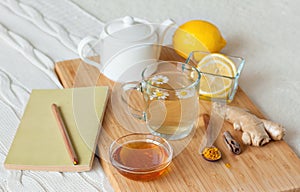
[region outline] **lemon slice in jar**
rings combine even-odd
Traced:
[[[211,54],[207,55],[201,59],[197,66],[198,69],[202,74],[200,82],[200,89],[199,91],[200,95],[205,96],[212,98],[226,98],[234,82],[232,78],[234,78],[236,74],[236,68],[234,63],[229,58],[222,54],[216,53]]]

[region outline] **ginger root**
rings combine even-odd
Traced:
[[[225,108],[224,113],[225,111],[225,120],[226,120],[233,124],[234,129],[237,130],[241,130],[243,131],[242,138],[243,143],[248,145],[259,146],[265,145],[267,143],[272,139],[275,140],[281,140],[285,134],[285,129],[280,125],[274,122],[258,118],[258,117],[246,110],[238,107],[228,106],[224,106]]]

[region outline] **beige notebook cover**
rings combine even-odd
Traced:
[[[55,171],[87,171],[91,169],[94,157],[95,150],[108,97],[108,87],[87,87],[82,88],[55,90],[33,90],[25,110],[20,124],[4,164],[6,169],[34,170]],[[55,103],[59,107],[70,138],[79,160],[79,165],[74,165],[68,154],[66,147],[51,108],[51,103]]]

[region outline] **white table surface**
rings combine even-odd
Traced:
[[[172,18],[179,24],[192,19],[200,19],[207,20],[217,25],[227,41],[227,46],[221,51],[227,54],[236,55],[245,58],[246,64],[239,83],[241,87],[261,111],[265,114],[267,118],[282,124],[287,128],[287,134],[284,139],[300,157],[300,98],[300,55],[300,13],[298,10],[300,6],[300,1],[294,0],[245,0],[241,1],[235,0],[224,1],[214,0],[209,1],[201,0],[191,0],[179,1],[167,0],[163,1],[157,0],[152,0],[151,3],[145,3],[145,1],[135,0],[128,1],[124,0],[115,1],[95,0],[72,0],[84,9],[103,21],[107,21],[127,15],[130,15],[146,19],[153,22],[160,22],[168,18]]]
[[[242,1],[234,0],[223,1],[213,0],[209,1],[197,0],[174,1],[170,0],[161,1],[157,0],[147,1],[133,0],[129,1],[123,0],[114,1],[96,0],[73,0],[74,4],[68,0],[39,1],[35,0],[0,0],[0,160],[0,191],[111,191],[99,162],[95,161],[92,172],[78,173],[69,173],[21,171],[9,171],[4,169],[3,163],[18,126],[21,117],[32,89],[61,88],[53,71],[55,61],[77,58],[76,47],[80,39],[87,35],[99,35],[104,22],[127,15],[144,18],[152,22],[159,22],[171,17],[179,24],[191,19],[204,19],[210,21],[218,26],[227,41],[227,45],[223,53],[241,56],[247,60],[240,82],[240,86],[268,118],[284,125],[288,131],[284,139],[300,157],[300,117],[300,102],[298,98],[300,91],[300,59],[297,54],[300,49],[300,13],[298,9],[300,5],[300,1],[294,0],[263,0],[246,0]],[[79,8],[76,4],[80,6],[90,14]]]

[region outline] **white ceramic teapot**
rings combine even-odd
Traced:
[[[78,46],[78,50],[80,58],[87,63],[97,67],[105,76],[114,81],[131,81],[140,79],[141,70],[145,68],[149,64],[157,60],[160,54],[161,46],[166,32],[174,23],[170,18],[159,25],[152,24],[145,20],[127,16],[126,17],[114,20],[106,24],[103,29],[99,38],[88,36],[81,40]],[[98,45],[99,49],[95,55],[100,55],[100,63],[91,60],[85,55],[87,48],[93,43],[92,47]]]

